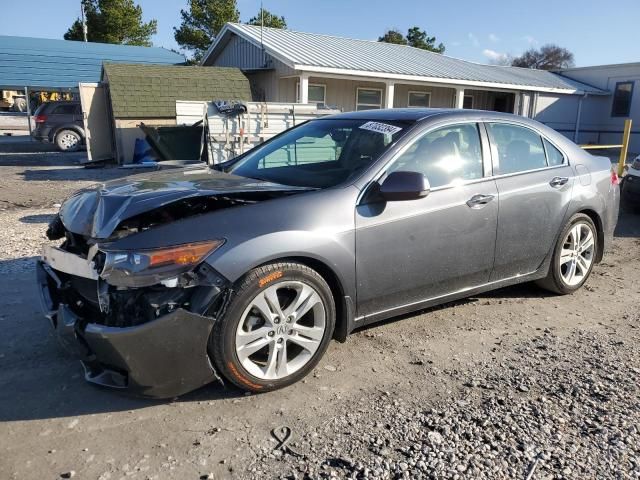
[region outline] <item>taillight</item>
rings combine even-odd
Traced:
[[[612,169],[611,172],[611,184],[614,185],[618,185],[619,181],[619,179],[616,171]]]
[[[34,117],[35,123],[44,123],[46,122],[48,117],[45,115],[37,115]]]

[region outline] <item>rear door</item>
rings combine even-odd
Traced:
[[[413,200],[368,202],[364,199],[356,209],[356,269],[358,289],[357,308],[359,316],[369,316],[413,305],[458,291],[484,284],[488,281],[493,265],[498,212],[497,191],[494,180],[490,178],[488,144],[477,123],[471,122],[440,127],[421,136],[392,162],[379,181],[393,171],[411,171],[423,173],[430,183],[431,191],[426,197]]]
[[[531,273],[537,270],[553,246],[560,229],[570,201],[574,177],[573,169],[569,165],[566,156],[558,148],[536,131],[524,125],[512,123],[492,122],[487,124],[492,153],[493,165],[499,197],[498,229],[496,243],[495,266],[490,281],[495,281]]]

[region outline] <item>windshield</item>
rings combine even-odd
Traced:
[[[271,141],[250,151],[227,171],[236,175],[287,185],[318,188],[325,188],[337,185],[353,179],[367,168],[408,130],[413,122],[355,120],[343,119],[320,119],[311,121],[290,130]]]

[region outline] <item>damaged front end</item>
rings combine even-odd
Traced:
[[[99,385],[126,390],[139,395],[158,398],[167,398],[185,393],[217,379],[207,352],[208,341],[215,319],[222,313],[230,292],[228,282],[205,263],[186,263],[202,260],[193,253],[203,252],[205,248],[186,250],[187,257],[179,258],[183,263],[171,269],[167,263],[175,256],[160,253],[163,264],[156,272],[152,265],[149,273],[136,276],[135,270],[142,271],[144,262],[152,253],[104,252],[90,246],[78,251],[78,242],[69,241],[75,235],[67,232],[67,238],[60,248],[47,246],[37,264],[37,275],[43,308],[63,347],[83,363],[86,380]],[[107,270],[106,258],[114,257]]]
[[[204,222],[211,222],[214,211],[245,206],[307,189],[284,186],[207,170],[185,169],[181,172],[159,173],[143,178],[137,177],[78,192],[65,202],[47,232],[49,240],[62,240],[60,247],[45,246],[37,267],[39,288],[43,307],[63,346],[83,363],[88,381],[150,397],[165,398],[182,394],[218,379],[208,354],[208,342],[215,320],[222,317],[231,294],[231,285],[205,259],[225,244],[224,237],[188,243],[189,231],[179,233],[186,243],[154,236],[154,248],[130,248],[145,242],[129,241],[139,233],[149,238],[148,232],[170,223],[176,223],[173,233],[180,231],[179,220],[200,215]],[[123,240],[129,247],[121,248]]]

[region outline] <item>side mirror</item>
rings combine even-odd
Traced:
[[[398,201],[418,199],[428,195],[430,191],[430,185],[426,177],[422,174],[417,172],[403,171],[395,171],[388,175],[381,185],[379,191],[383,198],[388,201]]]

